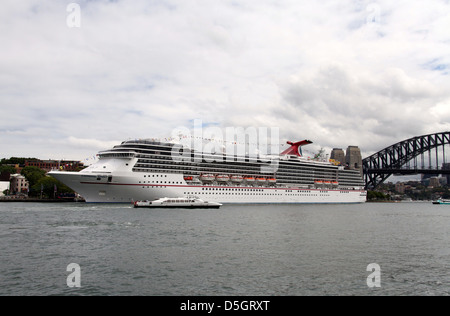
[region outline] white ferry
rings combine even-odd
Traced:
[[[433,202],[433,204],[438,205],[450,205],[450,200],[448,200],[438,199],[438,200]]]
[[[100,152],[98,161],[80,172],[50,171],[50,175],[64,183],[85,198],[86,202],[109,203],[130,203],[134,201],[195,196],[207,201],[223,203],[362,203],[366,201],[366,192],[360,170],[352,170],[327,162],[302,157],[301,147],[313,142],[306,140],[294,143],[288,142],[291,147],[280,154],[268,157],[229,155],[225,153],[205,153],[173,143],[148,139],[126,141],[109,150]],[[178,152],[183,159],[174,159],[173,151]]]
[[[142,201],[138,201],[134,202],[134,207],[137,208],[187,208],[191,209],[198,208],[208,208],[219,209],[222,205],[221,203],[204,201],[200,199],[196,198],[163,198],[153,201],[147,201],[149,200]]]

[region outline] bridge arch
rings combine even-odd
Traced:
[[[450,171],[441,170],[420,168],[417,164],[417,157],[422,155],[422,166],[423,164],[423,154],[429,151],[429,159],[431,164],[431,151],[435,149],[436,168],[439,168],[438,148],[442,146],[443,163],[445,160],[445,145],[450,145],[450,132],[442,132],[438,133],[414,137],[400,142],[390,146],[364,159],[363,160],[363,172],[366,185],[366,189],[372,189],[383,183],[385,180],[394,174],[415,174],[426,173],[433,174],[450,173]],[[413,168],[404,168],[411,160],[415,162]]]

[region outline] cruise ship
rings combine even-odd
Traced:
[[[156,200],[162,198],[197,197],[203,200],[227,204],[232,203],[246,204],[265,203],[283,204],[288,203],[365,203],[367,194],[360,170],[351,170],[335,163],[303,157],[301,147],[313,143],[308,140],[297,142],[287,142],[291,147],[277,155],[266,156],[217,153],[206,153],[172,142],[150,139],[125,141],[109,150],[99,152],[98,161],[80,172],[72,172],[57,170],[52,171],[48,174],[64,183],[83,197],[87,202],[102,203],[130,203],[140,200]]]

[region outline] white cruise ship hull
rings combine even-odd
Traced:
[[[140,200],[154,200],[166,197],[173,198],[188,196],[195,196],[206,201],[228,204],[251,204],[266,203],[281,204],[290,203],[294,204],[323,203],[364,203],[366,199],[366,190],[326,189],[309,189],[294,187],[287,187],[232,185],[191,185],[185,182],[181,174],[134,174],[130,172],[106,173],[93,173],[52,171],[50,175],[62,182],[84,197],[87,203],[130,203]]]

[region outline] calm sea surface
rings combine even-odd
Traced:
[[[247,295],[289,296],[306,295],[448,295],[450,291],[450,206],[435,206],[430,203],[410,203],[346,205],[276,205],[224,206],[218,210],[161,210],[135,209],[128,205],[113,205],[76,203],[64,204],[0,203],[0,295],[224,295],[228,296]],[[381,269],[381,288],[368,288],[367,279],[371,272],[365,271],[370,263],[377,263]],[[69,288],[67,265],[77,263],[81,268],[79,288]]]

